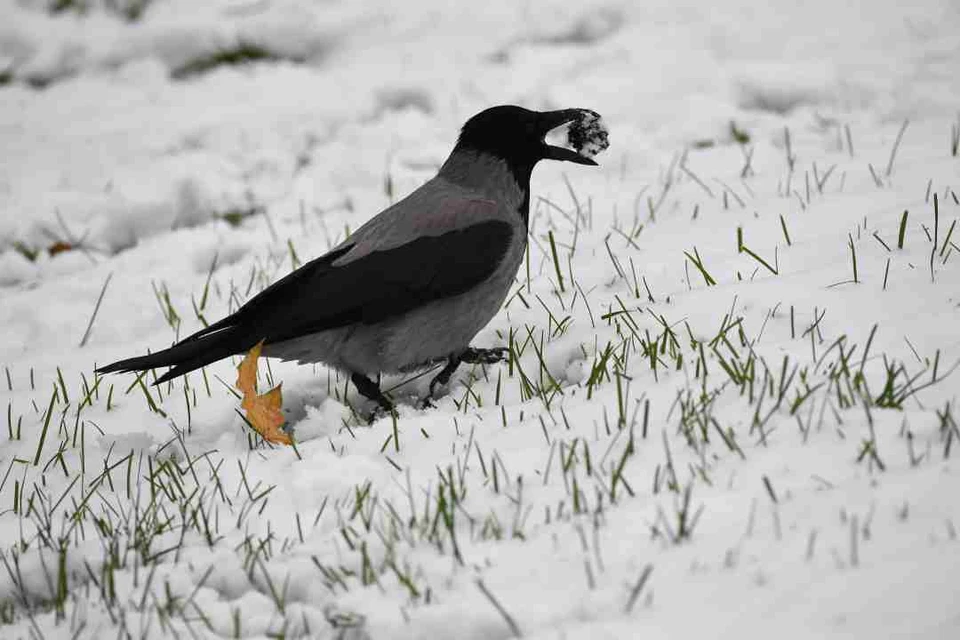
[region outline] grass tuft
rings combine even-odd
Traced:
[[[231,66],[246,65],[259,62],[274,62],[285,61],[297,63],[303,63],[304,59],[294,56],[286,55],[273,51],[258,43],[241,40],[232,46],[223,48],[205,55],[199,56],[186,62],[171,71],[171,77],[176,80],[184,80],[208,73],[222,66]]]

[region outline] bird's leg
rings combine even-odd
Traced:
[[[488,349],[474,348],[470,347],[460,357],[460,361],[472,364],[494,364],[502,361],[506,359],[510,349],[503,347],[499,347]]]
[[[359,373],[352,373],[351,380],[361,395],[370,400],[374,401],[387,413],[392,413],[394,410],[394,405],[382,392],[377,382],[370,379]],[[373,417],[377,417],[375,413]]]
[[[431,380],[427,397],[421,403],[421,408],[432,408],[432,399],[437,387],[446,385],[462,361],[471,364],[492,364],[503,361],[509,352],[507,348],[500,347],[490,349],[468,348],[459,354],[451,355],[443,369]]]
[[[446,385],[462,361],[462,357],[459,353],[458,355],[450,355],[444,368],[430,381],[428,395],[421,401],[421,408],[429,408],[433,407],[432,400],[437,387]]]

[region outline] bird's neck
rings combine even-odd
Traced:
[[[465,150],[457,150],[450,155],[439,171],[439,176],[448,181],[499,202],[505,209],[517,211],[526,226],[529,212],[530,180],[533,166],[523,167],[513,166],[505,161],[492,155]]]

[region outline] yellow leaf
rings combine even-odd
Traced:
[[[261,396],[257,392],[257,363],[263,344],[262,340],[248,352],[238,367],[238,378],[235,386],[243,393],[241,408],[245,411],[248,422],[267,442],[283,444],[293,444],[291,436],[280,428],[285,422],[281,411],[282,399],[281,384]]]

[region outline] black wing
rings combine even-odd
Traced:
[[[268,344],[355,323],[372,324],[407,312],[435,300],[462,294],[491,276],[501,262],[510,244],[513,233],[511,226],[504,221],[487,221],[432,237],[422,237],[397,247],[369,253],[355,260],[349,260],[349,246],[310,262],[257,295],[233,316],[237,325],[245,326],[255,343],[262,339]],[[341,258],[349,261],[336,265]]]
[[[174,366],[158,382],[168,380],[230,355],[245,352],[260,341],[270,344],[356,323],[372,324],[400,315],[433,301],[462,294],[489,278],[501,263],[512,241],[513,230],[509,222],[489,220],[434,236],[423,236],[400,246],[371,252],[351,261],[349,253],[355,246],[348,244],[306,264],[258,294],[232,315],[192,335],[169,349],[146,356],[117,362],[97,370],[103,372],[143,370],[162,366]]]

